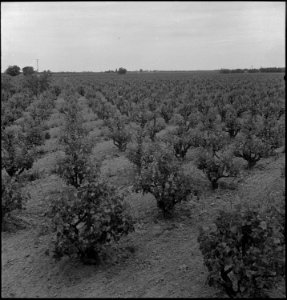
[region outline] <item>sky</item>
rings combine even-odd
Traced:
[[[50,70],[55,72],[66,71],[92,71],[99,72],[123,67],[129,70],[210,70],[224,68],[236,68],[285,67],[285,2],[227,2],[175,2],[111,2],[107,1],[87,2],[1,2],[1,73],[10,65],[38,67],[35,59],[39,59],[39,71]]]

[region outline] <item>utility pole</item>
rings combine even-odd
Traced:
[[[36,59],[37,63],[37,73],[39,71],[38,64],[39,59]]]

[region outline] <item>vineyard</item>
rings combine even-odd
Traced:
[[[285,82],[283,73],[225,73],[213,71],[194,72],[90,73],[44,73],[13,76],[1,74],[2,236],[2,296],[7,297],[190,297],[194,298],[241,297],[285,297]]]

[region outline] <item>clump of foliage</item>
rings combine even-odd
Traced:
[[[15,176],[21,174],[23,171],[31,168],[33,164],[35,157],[35,148],[29,142],[29,134],[28,138],[22,131],[20,126],[14,126],[6,127],[2,132],[1,141],[2,139],[1,155],[2,153],[2,168],[4,168],[10,177]]]
[[[77,98],[73,92],[73,90],[67,90],[65,94],[65,101],[64,106],[61,111],[65,116],[65,124],[60,137],[59,141],[65,153],[65,157],[58,162],[57,167],[55,171],[69,184],[73,185],[77,188],[81,185],[84,179],[88,174],[93,173],[93,169],[89,161],[88,155],[90,154],[92,147],[91,143],[87,139],[87,132],[83,126],[83,120]]]
[[[36,73],[28,74],[23,78],[22,77],[21,89],[25,89],[29,91],[31,93],[36,96],[38,96],[45,91],[49,89],[51,83],[52,75],[51,71],[47,70],[49,71],[44,71],[40,73]]]
[[[225,115],[224,122],[223,130],[229,133],[230,138],[235,138],[240,131],[241,129],[241,122],[237,115],[237,113],[235,109],[230,105],[229,105]]]
[[[260,214],[256,209],[250,209],[233,212],[229,212],[221,211],[215,222],[217,228],[201,230],[198,240],[204,259],[204,263],[209,272],[208,279],[208,284],[219,288],[226,292],[229,297],[235,298],[266,297],[266,290],[273,288],[278,280],[282,279],[285,273],[285,254],[284,232],[278,221],[276,211],[271,211],[267,214]]]
[[[199,155],[197,161],[197,167],[204,172],[211,183],[213,189],[218,189],[218,180],[221,178],[236,177],[239,171],[239,166],[235,162],[233,155],[227,152],[221,155],[212,155],[212,152],[203,149]]]
[[[201,146],[201,150],[197,158],[196,163],[198,168],[204,172],[211,183],[213,189],[218,189],[218,181],[220,178],[235,177],[239,174],[239,164],[235,161],[232,149],[234,148],[229,149],[228,144],[227,146],[228,141],[227,134],[212,125],[211,120],[208,121],[205,125],[211,128],[207,130],[202,130],[199,135],[199,143]]]
[[[132,109],[132,103],[129,101],[125,99],[121,96],[117,98],[116,102],[116,106],[118,110],[119,110],[121,114],[127,116],[127,117],[131,117]]]
[[[274,117],[264,118],[261,121],[261,123],[258,127],[258,131],[257,136],[262,140],[264,144],[269,146],[271,151],[282,146],[284,142],[285,132],[285,124],[281,122],[278,122],[276,118],[273,116]]]
[[[172,117],[174,109],[172,101],[170,100],[171,101],[166,101],[160,106],[159,111],[160,115],[164,118],[165,122],[168,124]]]
[[[7,126],[11,125],[14,121],[22,117],[23,113],[29,106],[32,102],[33,98],[29,93],[25,92],[20,92],[22,93],[14,93],[6,102],[2,103],[1,104],[1,123],[3,126]]]
[[[28,127],[26,130],[26,140],[27,146],[31,149],[36,146],[39,146],[43,144],[44,142],[44,134],[41,127],[39,126],[35,126],[33,127]]]
[[[238,157],[242,158],[247,161],[249,169],[255,166],[258,161],[265,155],[267,149],[260,139],[257,138],[249,135],[249,136],[245,137],[245,139],[241,139],[237,142],[234,153],[235,156]]]
[[[81,85],[80,84],[77,88],[77,91],[80,96],[85,96],[85,88]]]
[[[117,193],[114,187],[108,185],[98,178],[89,179],[76,189],[73,187],[68,187],[56,197],[53,198],[50,212],[56,233],[55,250],[55,257],[59,258],[65,255],[71,256],[75,255],[81,258],[84,262],[93,261],[97,263],[106,246],[114,241],[118,241],[123,236],[134,230],[132,218],[125,212],[123,202],[123,197]]]
[[[87,141],[87,132],[83,126],[83,119],[76,94],[74,90],[72,88],[65,90],[64,97],[65,101],[61,111],[65,116],[65,124],[59,141],[65,153],[65,157],[59,161],[56,172],[65,180],[68,185],[64,188],[62,192],[53,197],[50,213],[56,231],[55,252],[55,256],[59,258],[65,255],[75,255],[81,258],[85,262],[93,262],[97,263],[106,246],[113,241],[118,241],[120,237],[127,234],[133,230],[133,223],[129,215],[126,214],[123,203],[123,196],[117,193],[116,189],[102,181],[97,172],[97,168],[94,169],[89,159],[92,145]]]
[[[200,133],[197,128],[197,126],[199,119],[197,114],[192,112],[188,105],[183,105],[180,109],[180,114],[175,114],[172,121],[176,124],[176,128],[171,130],[164,136],[162,140],[172,147],[175,156],[179,159],[184,160],[188,150],[193,147],[199,147],[201,142]]]
[[[283,178],[285,177],[285,164],[281,167],[280,172],[281,170],[280,174],[280,177]]]
[[[144,161],[149,157],[149,151],[151,148],[150,149],[148,145],[149,145],[146,141],[145,135],[145,131],[141,128],[138,128],[136,132],[135,141],[136,142],[132,144],[128,147],[126,155],[128,159],[135,165],[137,169],[137,173],[140,174],[141,172]]]
[[[96,107],[92,106],[93,111],[97,114],[100,119],[104,120],[104,122],[107,122],[108,119],[114,116],[115,112],[115,108],[111,103],[107,101],[102,99],[98,99],[97,104],[96,102]]]
[[[15,92],[16,94],[16,88],[15,83],[12,77],[4,73],[5,74],[1,74],[1,105],[5,102],[10,98],[12,97]]]
[[[191,194],[192,190],[190,178],[184,174],[179,163],[175,159],[171,151],[160,149],[160,147],[154,146],[155,147],[147,157],[147,159],[142,161],[143,165],[142,170],[138,177],[134,188],[138,191],[140,190],[144,193],[151,193],[156,199],[158,208],[163,212],[164,217],[171,216],[174,206],[178,203],[187,199],[187,197]]]
[[[111,138],[112,139],[114,144],[120,151],[124,152],[126,149],[127,145],[131,138],[129,131],[128,131],[126,123],[127,123],[127,118],[124,117],[119,114],[118,114],[114,117],[109,119],[107,124],[110,131],[109,134],[109,138]]]
[[[217,156],[220,153],[225,151],[228,145],[228,141],[227,136],[224,132],[220,131],[200,131],[198,137],[199,135],[199,142],[201,146],[202,147],[207,150],[211,152],[213,156]]]
[[[43,125],[43,121],[47,120],[50,116],[52,113],[52,111],[55,106],[56,95],[52,92],[50,91],[45,91],[36,99],[31,104],[28,108],[27,110],[30,114],[34,122],[34,126],[39,126]]]
[[[147,104],[142,101],[142,102],[137,103],[137,105],[134,105],[132,110],[131,117],[131,121],[134,121],[137,125],[139,127],[143,129],[145,128],[148,122],[152,120],[153,114],[149,109],[148,110]]]
[[[48,132],[46,132],[44,136],[45,140],[49,140],[51,137],[50,133]]]
[[[87,176],[94,171],[90,162],[87,157],[87,153],[90,153],[89,149],[87,149],[87,145],[77,146],[79,153],[70,148],[66,148],[65,153],[65,157],[59,160],[55,171],[60,177],[64,179],[66,183],[72,185],[77,188],[81,185],[86,175]]]
[[[270,156],[274,151],[274,147],[270,144],[268,140],[266,140],[266,135],[262,133],[258,124],[256,124],[252,119],[248,121],[250,122],[246,122],[242,130],[242,135],[235,140],[234,155],[238,157],[242,158],[248,162],[248,168],[254,167],[259,160],[264,157]]]
[[[21,190],[23,184],[19,182],[16,177],[11,177],[5,174],[2,174],[1,179],[1,212],[2,222],[4,222],[9,216],[11,212],[17,209],[22,209],[24,205],[28,198],[28,195],[23,193]]]
[[[26,136],[26,141],[30,148],[44,144],[45,136],[44,132],[47,128],[47,125],[45,123],[52,111],[54,105],[55,95],[48,92],[43,92],[39,98],[34,100],[28,108],[26,112],[24,112],[21,119],[17,120],[17,124],[19,124],[22,128],[22,129]]]
[[[173,130],[168,133],[164,139],[165,142],[172,147],[175,156],[179,159],[183,160],[186,156],[188,150],[193,147],[199,147],[200,145],[201,140],[197,131],[188,128],[188,129],[182,128],[184,127],[179,126]]]
[[[161,131],[161,130],[165,128],[165,124],[163,119],[157,117],[157,113],[153,113],[153,115],[151,119],[152,120],[148,122],[146,128],[148,134],[152,142],[153,141],[154,143],[156,136],[156,134]]]
[[[53,93],[54,93],[57,98],[61,93],[61,91],[62,91],[60,86],[54,83],[52,84],[50,84],[49,90]]]

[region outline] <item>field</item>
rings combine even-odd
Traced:
[[[285,85],[282,73],[226,74],[211,72],[169,72],[113,74],[52,74],[47,89],[31,95],[32,85],[24,85],[21,78],[2,79],[2,130],[15,132],[21,127],[24,133],[29,120],[39,120],[37,125],[47,137],[37,144],[33,142],[34,157],[32,165],[19,174],[25,179],[21,192],[30,194],[24,208],[12,210],[6,223],[2,225],[2,297],[9,297],[159,297],[219,298],[228,296],[206,283],[208,273],[198,242],[199,230],[212,225],[220,210],[231,211],[237,210],[238,204],[245,207],[255,207],[263,213],[274,206],[280,209],[285,197]],[[58,162],[65,157],[65,150],[59,141],[65,126],[65,116],[69,113],[68,94],[75,98],[86,136],[91,146],[88,159],[91,166],[100,163],[100,178],[116,187],[118,193],[125,192],[124,203],[135,222],[133,231],[108,247],[106,257],[98,264],[85,264],[77,257],[64,256],[60,261],[53,258],[53,245],[56,236],[51,227],[51,218],[48,212],[52,195],[62,191],[66,184],[65,179],[57,170]],[[156,144],[174,154],[174,163],[192,182],[196,192],[174,206],[171,217],[166,218],[157,205],[156,194],[136,192],[133,187],[138,177],[138,169],[129,156],[135,149],[140,128],[144,131],[143,145]],[[215,159],[215,155],[230,155],[222,173],[217,170],[216,180],[210,179],[211,170],[197,163],[205,149],[212,149],[209,159]],[[251,123],[256,136],[254,149],[248,160],[241,155],[240,144],[245,138],[247,128]],[[271,298],[285,297],[285,274],[278,286],[268,292]],[[128,137],[125,143],[119,145],[118,137],[125,133]],[[8,172],[8,163],[2,166],[2,176]],[[176,147],[178,139],[182,142],[180,149]],[[11,170],[12,177],[18,175]],[[218,160],[224,165],[225,160]]]

